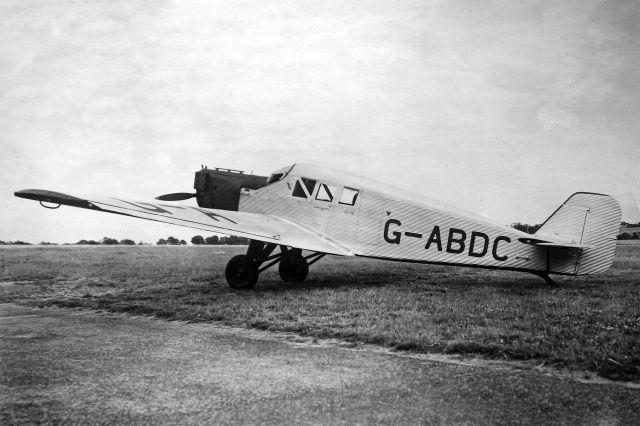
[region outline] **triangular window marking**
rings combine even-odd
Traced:
[[[292,195],[295,197],[303,198],[307,198],[307,194],[298,180],[296,180],[296,181]]]
[[[318,180],[301,177],[301,179],[305,186],[307,190],[308,195],[310,196],[313,194],[317,181]]]
[[[334,188],[325,184],[320,184],[316,198],[317,200],[330,202],[333,200],[333,196],[332,192],[334,191]]]
[[[326,185],[323,185],[325,188],[329,197],[330,197],[332,201],[333,197],[333,193],[332,195],[333,190],[334,189]]]

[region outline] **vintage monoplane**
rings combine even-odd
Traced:
[[[326,255],[359,256],[396,261],[438,264],[530,272],[552,283],[549,274],[570,275],[586,275],[607,271],[613,260],[621,212],[618,202],[612,196],[585,192],[574,193],[548,218],[534,236],[451,208],[443,208],[442,204],[366,178],[326,168],[294,163],[267,176],[259,176],[236,170],[204,167],[195,173],[194,193],[175,193],[157,197],[161,201],[180,201],[196,197],[198,207],[171,205],[165,203],[128,201],[117,198],[82,198],[48,190],[30,189],[15,192],[15,196],[39,201],[45,207],[54,208],[65,205],[130,216],[208,231],[245,237],[251,240],[245,255],[236,255],[228,263],[224,274],[230,286],[237,289],[251,288],[256,284],[259,274],[278,263],[280,277],[287,282],[301,282],[306,279],[310,265]]]

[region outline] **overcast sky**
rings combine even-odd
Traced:
[[[188,240],[200,231],[66,207],[51,211],[12,195],[15,190],[33,188],[144,200],[169,192],[192,190],[194,172],[203,164],[267,174],[289,163],[306,162],[347,170],[410,189],[507,224],[514,222],[540,223],[574,191],[611,193],[623,204],[623,220],[640,221],[640,3],[636,1],[334,1],[59,1],[2,1],[0,11],[0,240],[69,242],[106,236],[152,242],[171,235]]]

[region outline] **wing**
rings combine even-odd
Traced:
[[[310,228],[289,219],[270,215],[182,206],[130,201],[114,198],[81,198],[57,192],[35,189],[28,189],[15,192],[15,196],[37,201],[70,206],[129,216],[177,225],[212,232],[235,235],[265,242],[294,247],[307,250],[331,254],[352,256],[353,252],[347,248],[321,235]]]

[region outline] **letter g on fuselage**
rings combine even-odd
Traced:
[[[401,226],[401,221],[394,219],[390,219],[385,223],[384,232],[383,236],[386,242],[393,244],[400,244],[401,237],[401,233],[397,231],[392,232],[393,237],[389,237],[389,228],[391,224],[398,225],[396,226]]]

